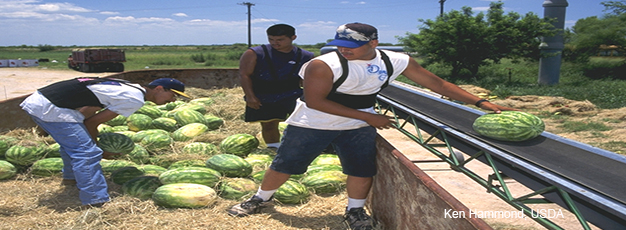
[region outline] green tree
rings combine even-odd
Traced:
[[[600,17],[594,16],[578,20],[569,32],[569,39],[576,55],[580,61],[587,61],[589,57],[597,54],[603,46],[615,46],[618,52],[622,54],[626,52],[626,1],[617,2],[612,1],[601,3],[606,7],[606,11],[612,12]]]
[[[410,49],[426,56],[428,61],[439,62],[452,67],[452,77],[475,77],[480,66],[487,65],[490,61],[496,63],[505,58],[517,59],[522,58],[539,58],[539,51],[540,37],[551,35],[551,24],[532,13],[528,13],[523,17],[513,11],[505,15],[502,2],[492,2],[488,14],[480,13],[474,15],[470,7],[463,7],[461,11],[453,10],[439,17],[435,20],[418,20],[424,24],[419,34],[408,33],[406,37],[399,38],[402,44]],[[465,74],[462,70],[466,70],[470,74]]]

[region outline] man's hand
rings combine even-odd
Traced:
[[[378,129],[385,129],[392,128],[392,126],[395,122],[394,117],[389,116],[385,115],[375,114],[371,114],[365,121],[370,125]]]
[[[114,159],[122,155],[122,153],[113,153],[105,151],[103,151],[103,158],[106,159]]]
[[[246,97],[246,106],[250,107],[251,108],[259,110],[262,105],[260,101],[257,97],[253,96],[249,97]]]

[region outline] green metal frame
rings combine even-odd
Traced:
[[[507,177],[498,170],[495,162],[490,154],[481,150],[470,155],[470,159],[464,160],[462,155],[456,153],[449,142],[445,130],[439,129],[427,137],[423,136],[415,117],[411,116],[404,118],[400,118],[392,105],[383,109],[379,103],[376,108],[380,114],[387,115],[392,115],[395,119],[394,127],[399,131],[439,158],[444,162],[448,163],[453,170],[463,173],[467,176],[487,189],[487,193],[492,193],[518,210],[522,210],[524,214],[543,226],[549,229],[564,229],[542,215],[538,215],[539,212],[526,205],[529,204],[541,204],[554,203],[546,199],[532,197],[551,192],[557,192],[566,204],[569,211],[576,216],[582,227],[586,230],[591,229],[587,222],[568,193],[565,191],[553,185],[516,198],[511,193],[504,178]],[[486,179],[475,173],[472,170],[465,167],[468,163],[482,156],[487,159],[488,165],[493,169],[493,174],[488,175]],[[452,154],[446,155],[436,148],[445,148]],[[416,129],[412,131],[406,129],[407,124],[410,124]],[[431,143],[436,139],[444,143]],[[494,181],[499,182],[494,185]],[[415,164],[420,161],[414,161]]]

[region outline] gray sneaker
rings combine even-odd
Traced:
[[[227,211],[230,215],[240,217],[246,216],[257,213],[259,212],[262,207],[268,206],[271,202],[273,197],[271,198],[267,201],[263,201],[263,199],[259,197],[255,196],[254,196],[249,199],[239,204],[233,206],[228,210]]]
[[[351,209],[346,211],[345,215],[344,216],[344,221],[350,230],[374,230],[372,218],[367,214],[363,208],[353,208]]]

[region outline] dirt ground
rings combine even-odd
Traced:
[[[587,101],[574,101],[558,97],[521,96],[504,99],[495,99],[494,102],[503,105],[520,109],[535,114],[544,114],[563,115],[570,121],[591,122],[601,122],[612,129],[608,131],[596,131],[564,132],[561,126],[563,122],[562,116],[550,117],[543,118],[546,125],[546,131],[588,144],[599,145],[615,140],[626,140],[626,108],[607,110],[599,109]],[[473,210],[488,211],[516,211],[507,204],[492,194],[486,193],[484,188],[462,174],[451,170],[446,163],[415,163],[449,192],[468,207]],[[57,81],[82,76],[106,76],[108,73],[96,74],[88,74],[70,70],[48,70],[36,67],[27,68],[0,68],[2,100],[30,94],[38,88]],[[435,156],[425,150],[396,130],[389,129],[378,132],[411,160],[435,159]],[[501,218],[499,219],[485,219],[485,221],[497,229],[545,229],[529,218],[515,218],[507,219]],[[566,229],[581,229],[580,225],[576,219],[564,209],[555,205],[536,206],[541,209],[562,210],[564,216],[550,219]],[[467,165],[481,176],[491,175],[491,169],[481,165]],[[508,185],[514,194],[528,194],[528,189],[512,181]],[[489,91],[473,86],[461,86],[473,94],[489,95]],[[625,147],[617,147],[613,152],[626,153]]]

